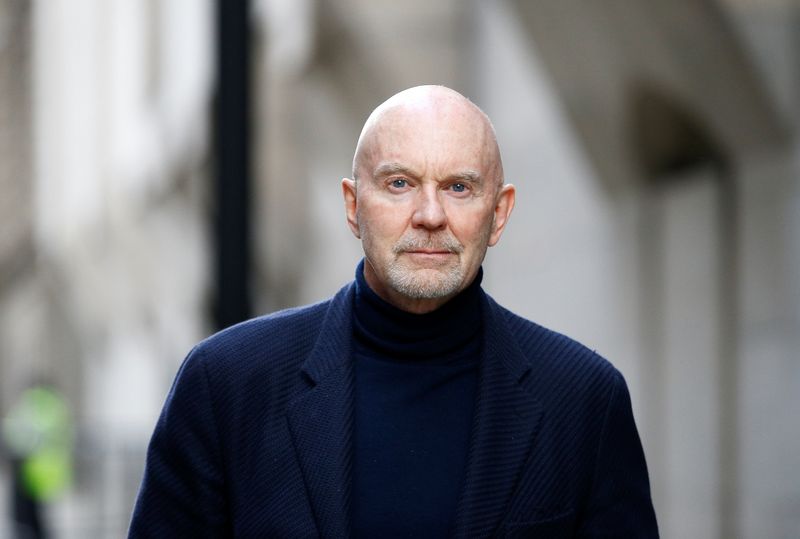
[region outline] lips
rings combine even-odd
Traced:
[[[449,250],[439,250],[419,249],[414,250],[407,250],[406,252],[411,254],[432,255],[443,255],[454,254],[454,252]]]
[[[456,254],[451,251],[429,250],[409,250],[404,252],[409,258],[412,263],[423,267],[436,267],[452,263],[452,256]]]

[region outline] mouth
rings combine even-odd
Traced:
[[[449,263],[450,257],[455,255],[454,251],[435,249],[413,249],[404,251],[403,254],[407,255],[416,265],[423,266],[437,266]]]
[[[413,249],[412,250],[408,250],[405,252],[411,254],[430,255],[443,255],[456,254],[451,251],[443,249]]]

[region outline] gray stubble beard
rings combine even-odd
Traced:
[[[399,293],[406,297],[413,299],[430,299],[446,297],[458,291],[464,280],[464,271],[460,264],[441,268],[419,269],[415,270],[407,267],[397,258],[387,268],[388,284]],[[426,277],[420,272],[436,272],[436,276]]]
[[[460,261],[460,255],[463,251],[463,245],[451,236],[445,236],[441,238],[431,236],[425,239],[413,238],[401,238],[393,248],[394,259],[387,268],[387,274],[388,284],[399,293],[406,297],[413,299],[430,299],[446,297],[456,293],[462,285],[465,277],[464,269],[460,263],[439,268],[413,269],[406,266],[400,257],[403,253],[410,250],[423,248],[447,250],[457,255]],[[422,272],[428,273],[435,272],[433,276],[426,277]]]

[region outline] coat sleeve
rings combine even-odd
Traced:
[[[579,536],[587,538],[614,537],[645,538],[658,538],[658,530],[650,493],[648,474],[643,450],[633,417],[629,393],[622,375],[615,371],[615,377],[604,420],[590,497],[584,517],[581,521]]]
[[[196,537],[222,537],[228,535],[229,526],[224,491],[224,475],[222,469],[222,457],[213,407],[213,402],[202,352],[195,348],[184,361],[168,395],[148,448],[144,475],[133,512],[129,533],[129,538]]]

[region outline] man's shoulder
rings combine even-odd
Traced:
[[[307,340],[316,333],[333,299],[329,299],[317,303],[285,309],[244,321],[224,329],[208,337],[196,345],[196,349],[208,355],[223,355],[232,352],[242,355],[262,351],[266,345],[275,350],[276,346],[288,345],[294,342]]]
[[[495,311],[504,321],[516,345],[530,366],[533,379],[538,380],[547,385],[565,387],[573,387],[579,391],[599,382],[603,385],[616,383],[622,377],[612,363],[590,348],[573,338],[516,314],[492,301]]]
[[[350,288],[346,286],[333,297],[317,303],[282,310],[245,321],[222,330],[198,343],[191,352],[187,360],[202,363],[210,376],[225,379],[239,379],[272,374],[281,371],[285,373],[298,370],[316,343],[323,327],[329,321],[333,311],[342,311]],[[343,311],[332,316],[344,316]]]

